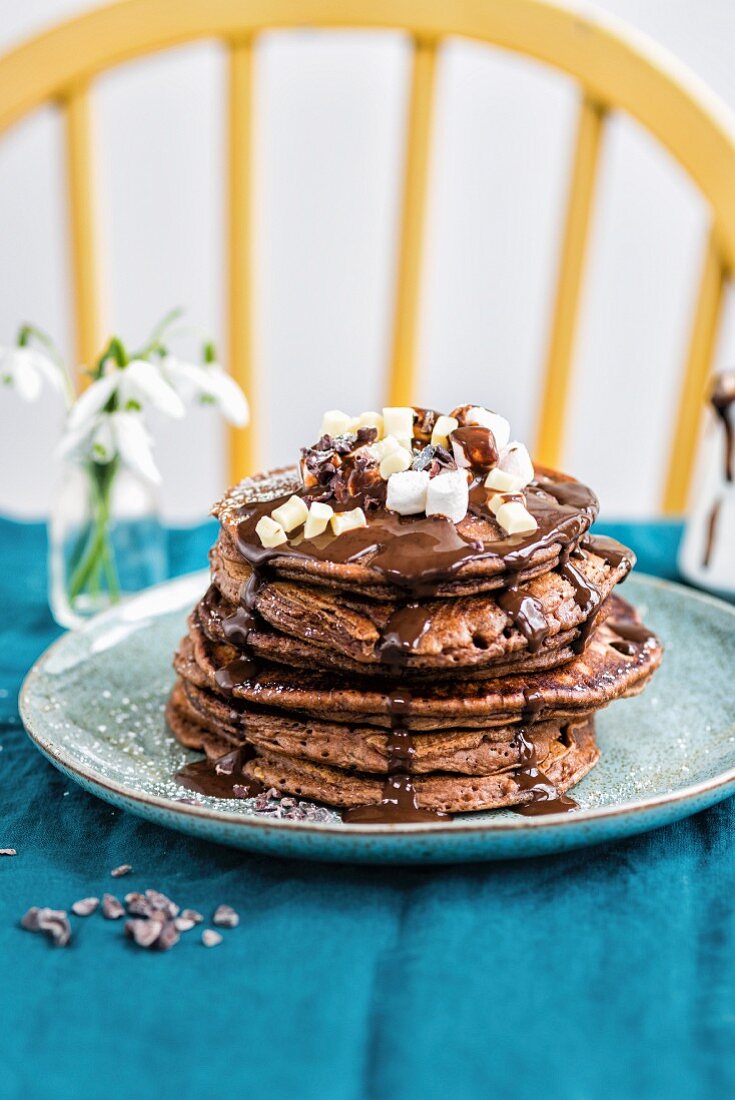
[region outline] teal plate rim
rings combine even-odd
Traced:
[[[33,690],[44,674],[49,661],[74,638],[94,632],[106,623],[114,623],[122,609],[160,595],[158,615],[184,610],[208,582],[208,572],[201,571],[170,580],[92,618],[79,630],[62,635],[38,658],[24,679],[19,696],[19,712],[29,738],[51,763],[85,789],[114,804],[178,830],[229,845],[322,860],[369,862],[448,862],[533,856],[602,842],[646,831],[693,814],[735,793],[735,764],[709,778],[632,800],[580,809],[572,814],[471,820],[472,815],[446,823],[346,826],[339,822],[308,822],[246,816],[228,810],[187,803],[132,789],[85,763],[42,731],[34,709]],[[663,590],[731,617],[735,635],[735,605],[676,583],[635,572],[635,585]],[[458,849],[453,842],[449,851],[422,848],[415,859],[404,843],[416,837],[433,841],[461,841]],[[335,850],[319,845],[312,848],[289,844],[281,848],[275,838],[320,838],[338,843]],[[474,845],[463,852],[461,838],[509,839],[511,844],[487,851]],[[360,840],[381,842],[378,848],[359,851]],[[614,825],[623,819],[626,823],[622,829]],[[271,838],[262,844],[257,837]],[[227,831],[219,835],[218,825]]]

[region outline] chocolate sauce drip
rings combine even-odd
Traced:
[[[625,619],[607,619],[606,626],[608,627],[623,640],[644,646],[650,642],[655,640],[655,636],[651,632],[644,624]]]
[[[385,628],[377,648],[380,659],[383,663],[396,667],[404,665],[431,623],[431,617],[424,606],[413,603],[398,606],[391,615]]]
[[[610,644],[613,649],[625,656],[634,656],[637,651],[636,646],[630,641],[621,640],[611,642]]]
[[[606,536],[596,535],[589,535],[582,539],[581,550],[588,550],[607,561],[611,568],[615,570],[623,563],[627,565],[626,576],[631,571],[635,563],[635,556],[631,550],[615,540]]]
[[[539,770],[535,744],[526,735],[525,729],[521,728],[516,735],[515,742],[519,750],[521,766],[514,774],[514,778],[521,790],[531,792],[531,800],[514,807],[514,811],[525,816],[533,816],[569,812],[578,808],[578,804],[571,798],[559,792],[553,783]]]
[[[490,429],[475,425],[456,428],[451,434],[451,441],[458,443],[464,454],[467,464],[472,467],[485,471],[496,465],[499,457],[498,451],[494,435]]]
[[[702,563],[704,568],[709,567],[713,553],[721,506],[722,502],[719,497],[713,502],[708,519],[706,543]]]
[[[524,706],[521,715],[521,721],[525,724],[530,724],[536,721],[544,705],[544,700],[543,693],[539,690],[531,689],[524,687],[523,690]]]
[[[583,614],[584,620],[579,629],[578,635],[572,646],[574,652],[578,654],[583,652],[596,623],[602,603],[600,592],[592,582],[587,580],[570,560],[568,553],[563,553],[559,568],[559,573],[573,588],[575,601]]]
[[[375,804],[352,808],[343,813],[343,821],[348,824],[391,824],[429,822],[441,819],[450,820],[452,815],[419,807],[412,775],[412,766],[416,751],[411,733],[402,724],[402,718],[409,713],[412,699],[409,691],[404,688],[396,688],[387,697],[392,729],[387,745],[388,751],[388,774],[384,783],[381,799]]]
[[[237,648],[245,649],[248,644],[249,635],[256,625],[253,613],[243,607],[238,607],[234,613],[222,620],[222,631],[227,642]]]
[[[206,759],[185,765],[175,775],[176,781],[187,789],[205,795],[223,798],[246,798],[253,797],[263,791],[263,786],[259,781],[246,777],[243,773],[244,765],[255,755],[250,745],[235,749],[214,761]]]
[[[498,596],[498,604],[510,617],[512,621],[527,641],[529,653],[534,654],[538,652],[549,632],[550,628],[540,602],[535,598],[522,592],[515,585],[508,588]]]
[[[218,688],[225,693],[232,693],[235,687],[252,678],[257,672],[257,665],[255,661],[246,656],[236,658],[224,666],[216,670],[215,679]]]

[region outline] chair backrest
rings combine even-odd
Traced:
[[[409,404],[416,396],[417,333],[435,78],[443,40],[458,37],[491,44],[533,57],[573,77],[580,86],[579,119],[543,385],[535,457],[551,467],[559,464],[571,386],[575,333],[603,130],[611,110],[627,112],[667,148],[698,187],[710,207],[710,226],[685,360],[661,508],[670,514],[685,510],[707,381],[727,277],[735,260],[735,123],[720,102],[685,69],[647,39],[606,17],[548,0],[278,0],[123,0],[60,25],[24,44],[0,59],[0,132],[42,104],[55,100],[65,115],[76,339],[79,362],[90,363],[99,349],[104,330],[100,306],[101,280],[90,94],[96,77],[115,65],[151,52],[199,39],[220,39],[228,50],[228,362],[254,403],[258,385],[251,352],[251,135],[253,59],[260,33],[297,27],[394,29],[412,37],[413,55],[393,321],[393,342],[386,396],[387,404]],[[252,429],[231,436],[230,457],[232,479],[256,467],[256,441]]]

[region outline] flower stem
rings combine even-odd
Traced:
[[[72,604],[89,587],[95,595],[100,593],[100,572],[104,574],[111,603],[119,600],[120,590],[109,533],[111,493],[119,462],[115,459],[111,463],[104,465],[92,463],[87,467],[93,490],[93,527],[88,548],[76,565],[68,584],[68,596]]]

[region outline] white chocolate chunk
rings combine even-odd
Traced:
[[[534,477],[534,468],[527,449],[524,444],[514,441],[503,448],[500,453],[498,463],[498,468],[514,477],[521,479],[524,485],[530,484]]]
[[[431,441],[431,445],[447,447],[449,434],[459,427],[459,421],[454,417],[444,415],[440,415],[435,422],[432,432]]]
[[[410,407],[387,407],[382,409],[383,417],[384,431],[386,435],[393,435],[401,444],[405,445],[410,449],[413,436],[413,429],[414,409]]]
[[[280,525],[284,531],[288,533],[305,522],[308,514],[308,507],[302,498],[293,495],[284,504],[274,509],[271,515],[274,521]]]
[[[426,508],[426,515],[441,515],[451,519],[454,523],[458,523],[466,516],[469,500],[469,491],[467,479],[465,473],[459,469],[440,473],[430,481],[427,493]]]
[[[332,507],[328,504],[320,502],[313,502],[310,507],[304,528],[304,539],[311,539],[323,533],[326,529],[334,513]]]
[[[365,449],[372,459],[379,463],[388,455],[399,449],[401,445],[394,435],[387,435],[382,439],[373,443],[368,445]]]
[[[352,510],[333,514],[330,520],[333,533],[338,536],[350,530],[367,526],[367,521],[362,509],[358,507]]]
[[[427,494],[430,478],[427,471],[406,470],[392,474],[388,480],[386,504],[387,508],[403,516],[418,514],[425,510]]]
[[[510,424],[507,419],[496,413],[481,407],[472,407],[466,412],[465,421],[467,425],[478,425],[490,429],[495,439],[496,447],[500,450],[506,446],[510,438]]]
[[[510,535],[529,533],[537,529],[537,521],[520,502],[511,501],[503,504],[498,510],[496,518],[501,527]]]
[[[381,477],[385,480],[389,480],[390,476],[396,473],[408,470],[413,460],[413,456],[411,451],[400,445],[384,457],[380,463],[379,469]]]
[[[512,492],[505,492],[497,493],[490,497],[488,502],[488,506],[493,515],[497,516],[499,510],[502,506],[510,501],[514,497],[518,497],[522,498],[517,502],[525,505],[525,496],[521,493],[516,493]]]
[[[351,431],[354,419],[340,410],[329,410],[323,414],[321,429],[321,435],[339,436]]]
[[[523,479],[496,467],[490,470],[484,483],[486,488],[493,489],[501,493],[512,493],[522,489],[526,483]]]
[[[287,542],[287,536],[282,526],[269,516],[262,516],[256,526],[255,530],[263,546],[267,548],[271,548]]]
[[[384,429],[383,418],[380,413],[373,411],[367,411],[360,414],[357,420],[357,427],[362,427],[375,428],[377,431],[377,441],[383,437]]]

